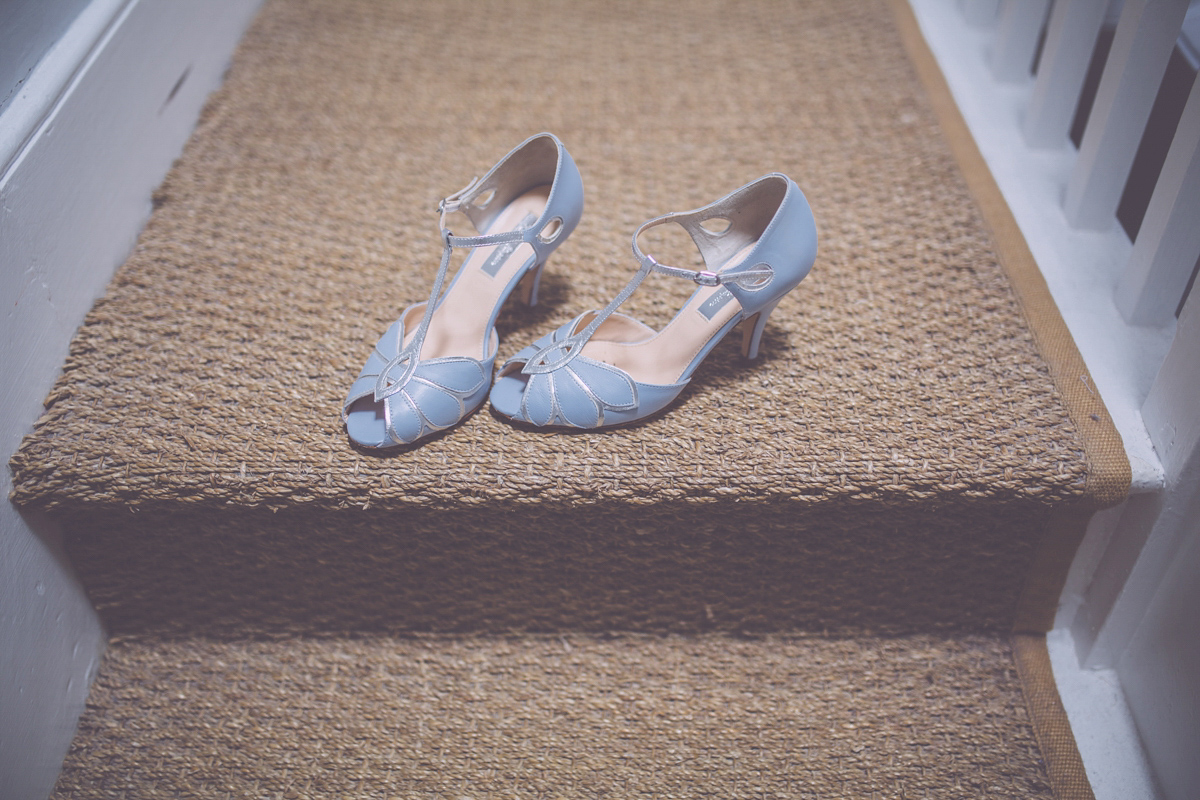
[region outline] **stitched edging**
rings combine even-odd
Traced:
[[[1012,638],[1014,659],[1021,682],[1034,733],[1045,762],[1052,790],[1057,800],[1094,800],[1094,795],[1064,708],[1057,690],[1044,634],[1014,634]]]
[[[941,71],[920,30],[912,9],[905,0],[889,0],[904,45],[927,94],[944,134],[992,236],[997,256],[1011,283],[1036,344],[1063,399],[1064,406],[1076,428],[1088,468],[1082,500],[1051,515],[1051,519],[1018,604],[1014,632],[1046,632],[1052,627],[1054,611],[1068,568],[1091,515],[1097,510],[1115,505],[1127,498],[1132,472],[1119,432],[1096,390],[1095,385],[1013,215],[969,131]]]

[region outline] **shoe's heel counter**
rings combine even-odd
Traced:
[[[550,201],[556,215],[563,219],[563,229],[561,239],[569,235],[579,223],[584,209],[584,188],[581,174],[574,160],[564,145],[561,149],[561,158],[558,172]]]
[[[811,270],[816,258],[818,247],[818,235],[815,217],[807,198],[795,182],[789,179],[789,190],[785,198],[781,212],[783,224],[780,229],[781,245],[787,252],[786,261],[794,266],[792,273],[788,275],[788,291],[803,280]]]
[[[561,142],[555,138],[558,150],[558,161],[550,194],[541,218],[541,227],[537,232],[529,231],[525,240],[534,247],[536,265],[544,265],[549,256],[574,230],[582,217],[583,207],[583,184],[581,175],[573,159]]]
[[[765,285],[757,287],[745,287],[730,283],[727,287],[737,298],[743,307],[743,318],[748,318],[768,307],[773,308],[781,298],[797,286],[809,273],[815,261],[817,249],[817,233],[815,219],[806,197],[796,184],[788,177],[788,188],[764,237],[760,242],[756,256],[746,261],[746,266],[769,265],[775,274]]]

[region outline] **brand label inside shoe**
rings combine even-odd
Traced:
[[[712,320],[716,313],[720,310],[734,298],[732,294],[726,287],[721,287],[706,301],[699,307],[698,311],[708,320]]]
[[[516,241],[496,246],[492,253],[481,267],[482,271],[492,277],[496,276],[502,266],[521,243]],[[533,224],[538,218],[536,214],[530,212],[518,224],[518,229],[524,229]]]

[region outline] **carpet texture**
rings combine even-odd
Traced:
[[[392,796],[1047,797],[1063,772],[1043,768],[1006,637],[1016,622],[1045,618],[1068,546],[1039,557],[1049,542],[1070,540],[1082,513],[1124,492],[1093,445],[1111,422],[1080,393],[1069,337],[1045,335],[1057,316],[1047,294],[1030,285],[954,128],[927,61],[913,55],[913,26],[880,2],[453,2],[268,0],[155,203],[156,209],[134,252],[79,331],[44,416],[12,461],[16,502],[53,513],[65,528],[71,557],[116,641],[108,653],[56,796]],[[341,400],[375,340],[406,304],[425,299],[441,251],[432,207],[526,137],[544,129],[560,135],[580,166],[587,191],[584,221],[548,264],[537,309],[508,307],[499,315],[500,360],[585,309],[604,305],[635,271],[627,240],[645,218],[702,205],[771,170],[790,174],[816,213],[821,246],[814,272],[771,316],[758,362],[742,362],[734,340],[717,347],[671,412],[637,427],[585,436],[512,429],[485,411],[421,447],[385,455],[354,449],[337,419]],[[666,324],[692,285],[656,276],[625,307],[654,326]],[[667,263],[696,262],[678,240],[654,245]],[[1045,727],[1057,753],[1072,749],[1059,728]]]
[[[509,3],[483,12],[474,4],[299,0],[267,3],[182,157],[156,196],[157,209],[132,255],[79,332],[45,415],[13,460],[16,501],[86,522],[67,526],[69,546],[88,589],[156,613],[186,584],[194,607],[221,605],[235,568],[193,569],[240,535],[273,543],[285,562],[319,565],[328,547],[357,569],[356,585],[391,587],[398,572],[422,574],[424,615],[394,608],[386,630],[460,630],[463,615],[433,609],[509,607],[489,589],[501,581],[493,555],[523,532],[522,548],[564,553],[593,548],[545,587],[577,595],[563,609],[665,608],[659,595],[680,596],[692,575],[720,571],[725,552],[746,564],[719,594],[641,618],[643,630],[706,630],[709,608],[744,605],[730,594],[758,590],[758,608],[732,615],[728,628],[818,631],[1007,630],[1050,515],[1088,500],[1089,463],[1080,436],[1043,361],[929,101],[884,3],[693,3]],[[586,308],[602,306],[634,272],[627,239],[641,221],[669,210],[695,207],[773,169],[795,176],[815,210],[822,243],[814,272],[772,315],[759,362],[744,363],[733,340],[717,347],[673,411],[636,428],[589,435],[546,434],[511,428],[484,411],[424,447],[382,456],[351,447],[338,417],[342,397],[376,338],[405,305],[424,298],[441,254],[432,207],[526,136],[544,128],[560,135],[581,166],[588,198],[583,222],[549,263],[538,309],[507,307],[500,317],[501,359]],[[628,310],[656,325],[665,324],[692,284],[656,276],[628,303]],[[604,564],[609,547],[654,553],[667,583],[613,584]],[[347,603],[339,618],[377,619],[370,592],[340,593],[333,571],[312,570],[316,581],[289,589]],[[402,565],[360,545],[393,536],[446,549]],[[153,629],[157,623],[106,605],[115,630]],[[806,597],[772,606],[785,564]],[[542,600],[503,629],[540,630]],[[670,240],[655,248],[667,262],[688,263],[687,250]],[[555,624],[592,629],[599,624],[566,613]],[[158,553],[166,556],[145,572],[125,566]],[[260,627],[255,604],[241,605],[247,628]],[[457,549],[462,529],[480,546]]]
[[[1080,496],[1087,474],[1079,443],[884,5],[879,3],[694,3],[510,3],[481,12],[474,3],[270,2],[245,39],[226,82],[157,197],[158,208],[132,256],[81,329],[41,426],[16,458],[18,500],[46,506],[204,502],[269,506],[458,507],[483,503],[646,503],[665,500],[783,500],[801,508],[848,498],[903,501],[960,497],[1051,504]],[[584,221],[547,267],[545,304],[531,311],[511,306],[500,319],[501,359],[582,310],[603,305],[636,270],[627,245],[635,226],[652,215],[699,206],[771,170],[793,175],[812,201],[822,238],[812,276],[772,315],[761,363],[743,364],[732,341],[717,349],[673,413],[631,430],[571,437],[515,430],[484,412],[436,442],[387,458],[351,448],[338,418],[341,399],[379,334],[405,305],[425,298],[441,252],[432,206],[528,135],[544,128],[558,133],[579,162],[588,195]],[[661,326],[693,287],[689,282],[656,277],[628,303],[628,311]]]
[[[980,152],[906,0],[891,0],[898,30],[973,197],[982,212],[999,259],[1010,280],[1039,349],[1059,390],[1067,411],[1077,430],[1089,467],[1083,502],[1059,508],[1051,517],[1025,585],[1014,620],[1014,631],[1043,634],[1052,628],[1065,578],[1093,511],[1123,502],[1129,492],[1132,471],[1121,436],[1097,391],[1093,379],[1063,319],[1014,216]]]
[[[109,631],[116,635],[242,637],[360,633],[557,631],[734,632],[796,631],[844,634],[964,633],[1009,630],[1032,548],[1020,544],[1037,539],[1044,519],[1020,507],[985,516],[967,503],[908,512],[899,523],[891,506],[863,503],[789,520],[787,509],[753,508],[736,527],[686,506],[658,504],[634,515],[594,509],[581,521],[578,509],[528,508],[508,514],[474,510],[397,513],[246,509],[216,511],[194,516],[151,512],[65,516],[69,553]]]
[[[284,642],[115,643],[109,651],[54,795],[58,800],[106,797],[465,798],[558,797],[883,798],[1051,798],[1050,788],[1025,710],[1008,643],[992,637],[823,640],[776,637],[741,641],[718,636],[598,638],[574,634],[549,637],[496,637],[472,639],[295,639]]]

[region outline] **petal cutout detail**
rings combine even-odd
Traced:
[[[555,416],[555,404],[553,398],[552,375],[535,375],[529,377],[522,403],[522,411],[526,420],[535,425],[544,426],[552,424]]]
[[[463,400],[459,393],[452,393],[417,378],[409,382],[404,391],[408,398],[420,412],[421,416],[428,426],[436,430],[444,429],[456,423],[466,415]]]
[[[455,425],[482,403],[485,397],[492,364],[465,357],[446,357],[419,362],[398,385],[389,385],[386,397],[376,399],[375,389],[379,376],[399,354],[404,334],[404,324],[398,319],[382,336],[351,388],[343,407],[344,420],[352,413],[357,415],[350,437],[364,446],[378,447],[393,444],[410,444],[425,436]],[[376,442],[376,429],[370,420],[371,409],[384,425],[388,441]]]
[[[520,412],[526,421],[537,426],[559,425],[587,429],[604,426],[606,411],[627,411],[637,407],[637,388],[635,382],[622,370],[581,356],[563,367],[542,373],[520,375],[525,382]],[[515,376],[500,380],[516,380]]]
[[[572,366],[577,375],[596,396],[605,408],[613,410],[629,410],[637,405],[637,391],[633,380],[623,370],[582,356]]]
[[[485,381],[486,377],[481,363],[470,359],[444,358],[420,363],[414,373],[414,378],[419,378],[437,386],[448,392],[469,394],[479,389]]]
[[[408,396],[406,391],[402,391],[396,395],[387,398],[383,401],[389,433],[396,442],[403,444],[409,444],[417,440],[423,433],[425,426],[413,403]]]
[[[555,386],[555,399],[559,413],[564,423],[574,427],[591,428],[598,426],[602,417],[602,406],[588,389],[585,384],[570,368],[570,366],[550,374]]]

